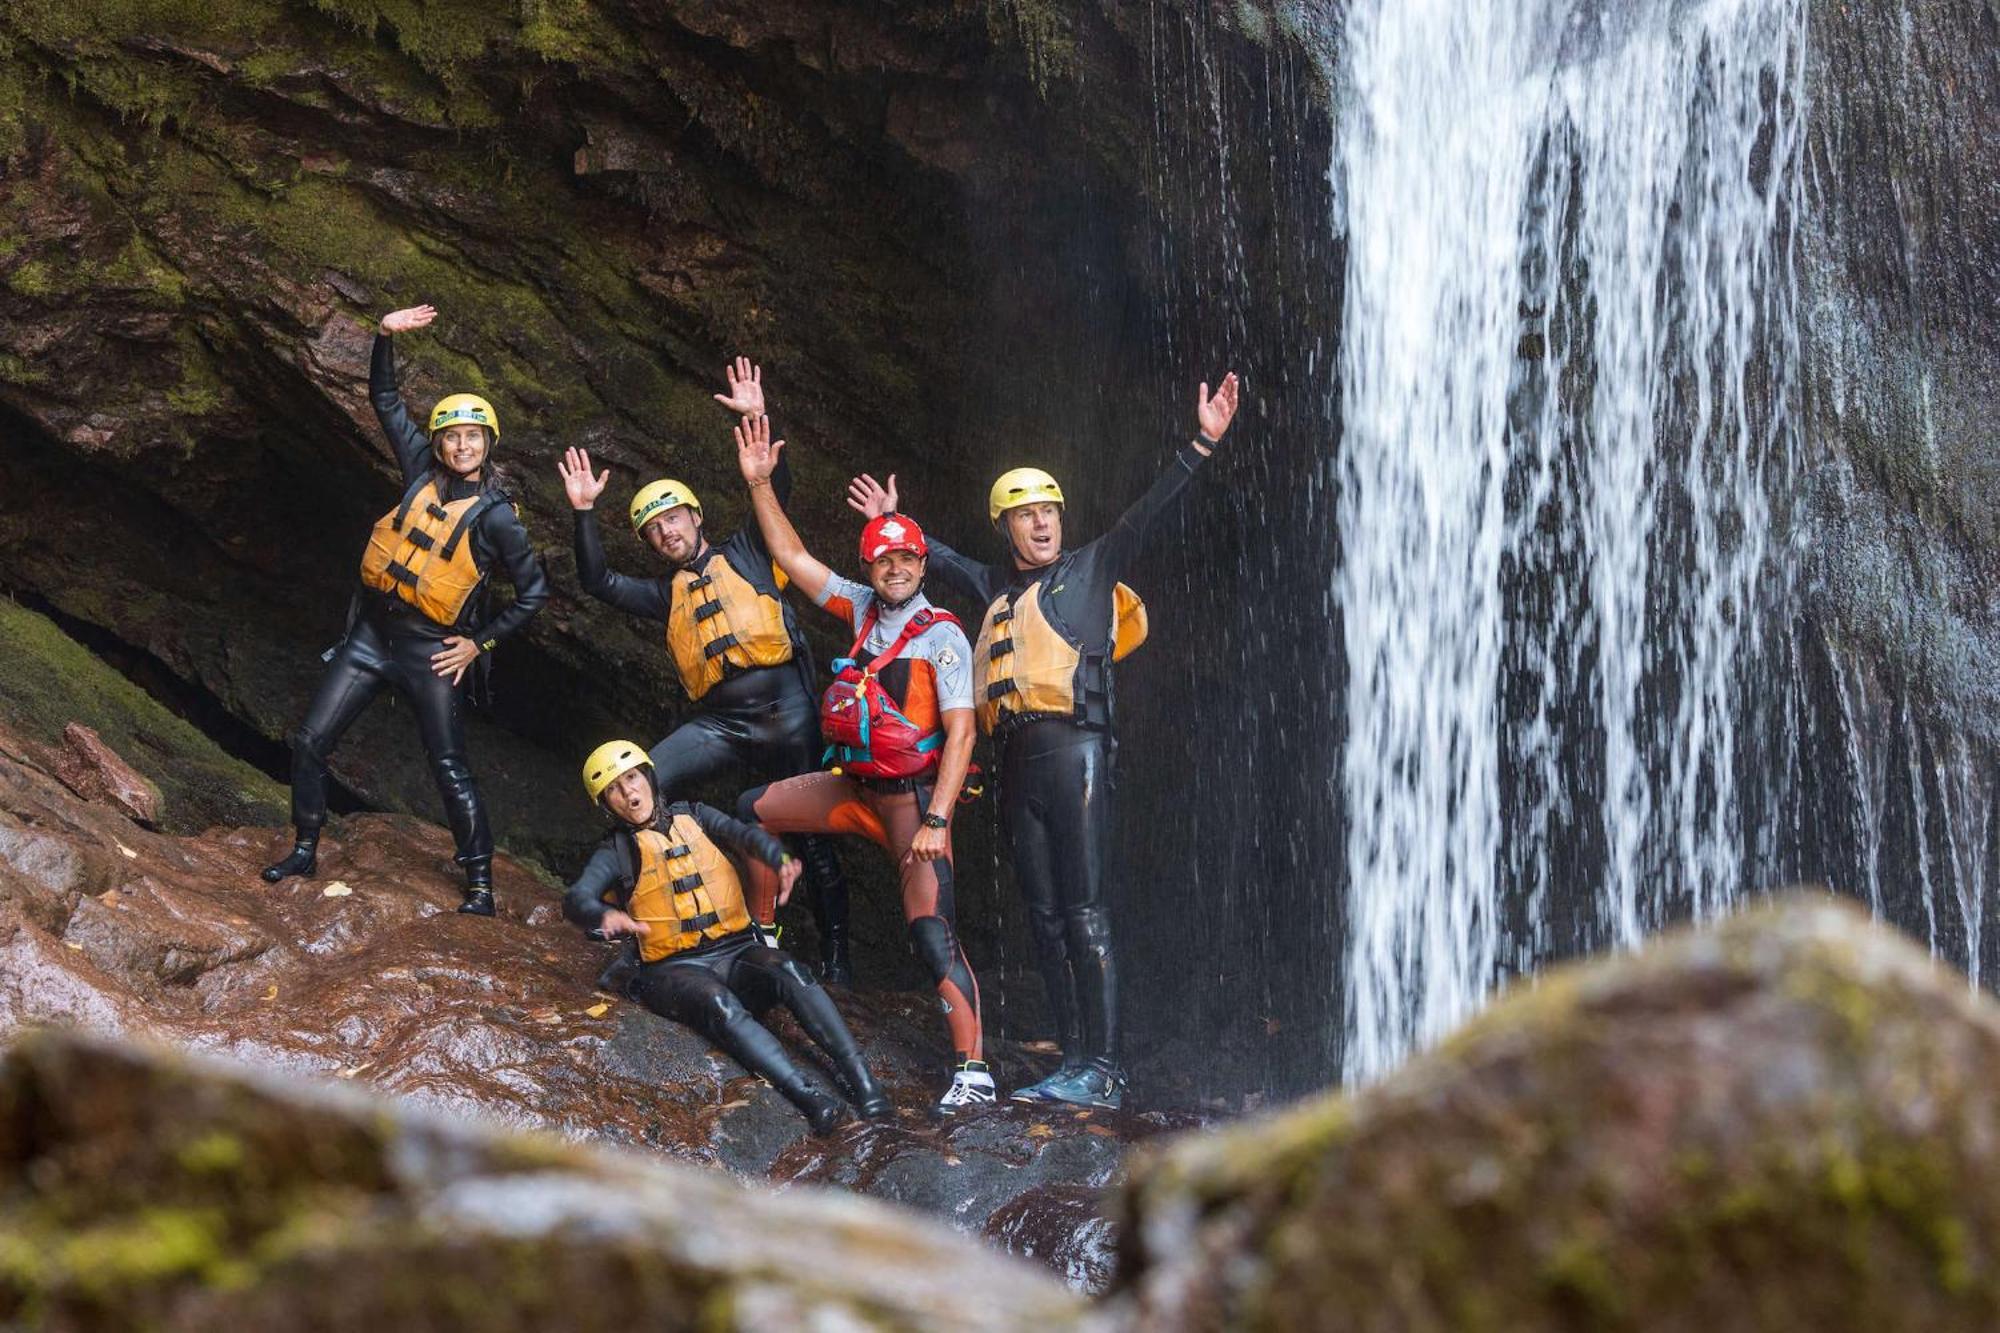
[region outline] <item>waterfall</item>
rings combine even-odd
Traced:
[[[1803,0],[1356,0],[1347,17],[1342,136],[1334,166],[1346,232],[1339,596],[1350,676],[1341,781],[1349,815],[1345,1075],[1366,1080],[1467,1017],[1502,975],[1588,948],[1629,945],[1670,919],[1715,913],[1770,874],[1772,792],[1744,789],[1775,769],[1757,757],[1785,749],[1782,670],[1764,623],[1784,624],[1797,327],[1789,236],[1801,197]]]

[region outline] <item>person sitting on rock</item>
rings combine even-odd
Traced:
[[[932,974],[955,1050],[952,1081],[935,1108],[942,1116],[995,1100],[994,1082],[984,1062],[978,985],[955,933],[950,823],[968,768],[975,737],[969,643],[955,616],[932,607],[921,593],[927,550],[921,528],[911,519],[893,516],[872,520],[863,531],[860,554],[869,584],[840,577],[809,553],[776,499],[771,482],[784,442],[771,440],[768,418],[747,416],[736,430],[740,465],[766,545],[785,574],[818,605],[844,621],[856,636],[849,659],[836,664],[837,678],[823,695],[820,716],[834,770],[801,775],[752,789],[740,798],[738,817],[777,832],[859,834],[882,846],[897,864],[910,945]],[[754,867],[756,914],[766,923],[788,891]]]
[[[756,782],[808,772],[817,765],[820,744],[809,654],[770,558],[754,528],[712,544],[705,533],[701,502],[692,488],[677,480],[658,480],[641,487],[629,505],[633,533],[672,567],[661,577],[636,578],[609,570],[593,509],[611,473],[593,474],[589,453],[572,447],[558,468],[575,516],[575,557],[580,582],[588,594],[628,614],[665,624],[665,645],[685,694],[701,710],[652,747],[651,755],[662,789],[680,792],[735,771]],[[806,838],[798,840],[820,939],[821,975],[829,984],[846,985],[850,978],[847,948],[847,889],[830,839]],[[713,395],[732,414],[765,412],[761,369],[741,356],[726,371],[729,393]],[[792,486],[788,469],[781,469],[772,483],[782,505]]]
[[[422,430],[412,420],[397,386],[392,337],[431,324],[437,311],[425,305],[391,312],[381,320],[371,353],[370,394],[377,418],[396,452],[406,488],[399,502],[377,522],[366,546],[346,637],[328,656],[329,666],[292,744],[292,818],[297,837],[291,853],[262,872],[267,883],[312,873],[327,808],[328,758],[346,730],[386,686],[410,697],[467,880],[461,912],[491,917],[493,836],[466,754],[461,682],[476,660],[527,625],[547,600],[547,580],[511,501],[487,466],[501,431],[496,411],[485,398],[463,392],[439,400]],[[485,595],[488,579],[497,568],[515,588],[512,605],[488,618]]]
[[[767,946],[752,921],[738,872],[726,851],[769,872],[788,893],[801,868],[774,836],[700,803],[664,800],[650,757],[637,742],[612,741],[594,750],[583,767],[584,789],[614,819],[613,827],[566,893],[562,910],[570,921],[605,938],[632,936],[639,942],[640,962],[626,992],[656,1013],[692,1027],[766,1081],[804,1114],[815,1134],[826,1134],[847,1116],[843,1104],[810,1081],[752,1012],[782,1002],[836,1065],[858,1110],[869,1119],[892,1119],[893,1107],[866,1067],[854,1038],[827,993],[810,971],[781,949]]]

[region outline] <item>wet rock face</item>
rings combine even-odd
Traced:
[[[832,1191],[748,1192],[715,1175],[498,1132],[228,1067],[50,1033],[19,1039],[0,1064],[0,1317],[44,1329],[282,1327],[329,1331],[385,1328],[671,1329],[873,1328],[1080,1328],[1084,1306],[1052,1278],[906,1213]]]
[[[25,589],[139,656],[262,741],[275,775],[342,622],[366,530],[400,492],[363,393],[371,328],[387,308],[431,300],[441,320],[398,348],[413,405],[471,384],[490,394],[507,425],[497,457],[554,580],[552,605],[495,659],[494,706],[473,711],[468,743],[503,846],[567,872],[595,824],[573,787],[577,757],[613,734],[656,740],[688,716],[654,626],[634,623],[579,594],[555,459],[581,444],[614,476],[600,515],[613,565],[635,575],[661,570],[618,520],[639,483],[669,473],[696,487],[717,535],[744,519],[724,418],[710,398],[725,356],[759,357],[799,483],[796,517],[814,548],[845,569],[856,523],[839,498],[852,472],[899,473],[911,512],[965,551],[993,556],[984,493],[998,468],[1031,460],[1071,477],[1077,533],[1101,533],[1187,435],[1193,387],[1235,357],[1268,395],[1243,449],[1261,452],[1258,518],[1293,525],[1315,514],[1326,346],[1298,329],[1331,327],[1323,249],[1327,123],[1296,37],[1312,4],[1168,4],[927,3],[308,3],[0,5],[0,208],[17,223],[0,263],[0,587]],[[1201,529],[1166,532],[1141,582],[1158,612],[1175,599],[1204,642],[1241,643],[1263,627],[1206,565],[1278,560],[1215,488]],[[385,699],[366,713],[330,762],[359,807],[436,816],[435,793],[406,710]],[[1166,650],[1133,668],[1128,750],[1135,773],[1186,759],[1178,728],[1236,667],[1222,648],[1190,679]],[[1027,942],[985,873],[960,880],[961,926],[975,959],[1007,957],[1028,977]],[[878,973],[905,966],[892,878],[861,856],[858,946]],[[1038,988],[995,970],[981,978],[1006,1020],[1040,1036]],[[1294,812],[1248,796],[1222,819],[1275,847]],[[1257,1052],[1269,1017],[1215,995],[1211,1017],[1245,1022],[1239,1050]],[[995,865],[990,812],[960,825],[963,862]],[[844,628],[802,606],[821,664],[849,645]],[[1289,679],[1324,653],[1309,636],[1266,674]],[[1308,418],[1312,448],[1279,448],[1275,426]],[[753,777],[734,773],[701,795],[726,807]],[[1174,791],[1131,821],[1168,823],[1185,801]],[[1315,1077],[1303,1036],[1275,1066]],[[1191,833],[1157,853],[1166,866],[1192,861]],[[1149,856],[1161,840],[1133,834],[1121,860]],[[1315,740],[1288,718],[1304,762]],[[1164,868],[1134,864],[1135,887]]]
[[[363,815],[335,821],[322,841],[317,878],[265,887],[255,872],[287,843],[282,833],[217,826],[196,837],[172,837],[137,826],[111,802],[86,802],[31,758],[32,748],[0,724],[0,1037],[37,1024],[65,1024],[233,1055],[266,1067],[369,1085],[431,1110],[655,1153],[781,1182],[823,1183],[904,1203],[1050,1263],[1082,1285],[1104,1280],[1102,1223],[1086,1202],[1114,1179],[1128,1143],[1195,1121],[1163,1112],[1124,1116],[1005,1107],[940,1126],[927,1113],[945,1083],[950,1052],[929,994],[857,991],[836,998],[901,1113],[899,1121],[813,1140],[789,1104],[691,1031],[592,987],[609,955],[560,919],[556,888],[505,856],[495,866],[501,918],[488,921],[456,915],[459,881],[446,831],[403,816]],[[990,1054],[1004,1089],[1047,1073],[1051,1059],[999,1041]],[[1068,1211],[994,1221],[1026,1193],[1072,1191]],[[771,1025],[829,1088],[838,1087],[789,1016],[772,1015]]]
[[[1760,908],[1713,928],[1668,937],[1638,955],[1570,968],[1523,989],[1374,1089],[1178,1144],[1138,1161],[1122,1203],[1121,1308],[1140,1328],[1171,1329],[1988,1329],[2000,1315],[2000,1187],[2000,1009],[1956,975],[1852,908],[1817,896]]]

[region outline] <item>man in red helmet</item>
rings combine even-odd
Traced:
[[[739,462],[768,551],[790,580],[817,604],[846,621],[857,637],[822,699],[821,722],[834,768],[751,789],[739,801],[738,817],[777,833],[848,833],[868,837],[898,863],[905,917],[912,949],[932,972],[954,1048],[953,1079],[935,1108],[941,1116],[996,1100],[993,1081],[984,1061],[977,983],[955,933],[950,825],[975,740],[970,643],[955,616],[932,607],[921,591],[929,550],[919,525],[904,515],[884,515],[866,524],[859,551],[870,580],[865,585],[839,576],[809,553],[775,497],[770,480],[784,442],[771,440],[767,417],[753,416],[736,427]],[[782,896],[775,875],[753,864],[752,915],[768,924]]]

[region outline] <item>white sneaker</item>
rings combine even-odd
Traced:
[[[952,1116],[969,1107],[995,1104],[998,1100],[995,1085],[986,1065],[980,1061],[967,1061],[955,1069],[951,1084],[936,1104],[935,1111],[939,1116]]]

